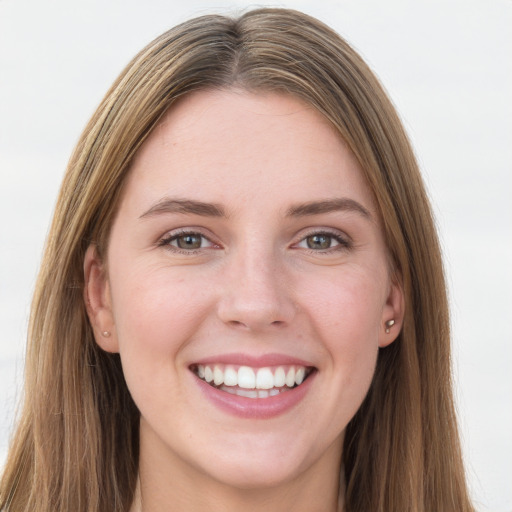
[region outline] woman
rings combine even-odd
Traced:
[[[451,391],[448,312],[440,252],[428,201],[409,143],[392,105],[366,64],[336,33],[308,16],[289,10],[259,9],[237,18],[203,16],[170,30],[145,48],[126,68],[106,96],[80,139],[63,183],[33,303],[27,357],[25,403],[0,488],[0,509],[13,511],[243,510],[399,511],[472,510],[465,484]]]

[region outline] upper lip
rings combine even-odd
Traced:
[[[230,353],[226,354],[222,354],[206,357],[193,362],[193,365],[202,365],[227,364],[241,366],[247,366],[257,368],[273,366],[292,365],[308,367],[313,367],[312,363],[296,357],[277,353],[270,353],[257,356],[240,353]]]

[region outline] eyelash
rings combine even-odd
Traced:
[[[176,253],[188,255],[193,255],[198,253],[205,249],[212,247],[219,248],[220,246],[216,244],[208,237],[196,230],[189,230],[185,229],[179,231],[170,233],[159,241],[158,246],[163,247]],[[302,248],[311,254],[331,254],[335,252],[352,249],[353,245],[349,239],[337,233],[325,230],[313,231],[304,235],[297,243],[293,244],[293,248],[300,248],[299,244],[307,241],[307,239],[314,236],[328,237],[339,244],[325,249],[315,249],[304,247]],[[173,245],[171,243],[186,235],[195,236],[207,241],[211,245],[207,247],[201,247],[194,249],[184,249]]]

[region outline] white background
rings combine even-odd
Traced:
[[[438,220],[449,280],[454,341],[454,373],[465,455],[472,492],[479,511],[512,512],[512,64],[512,0],[419,0],[412,2],[393,0],[352,0],[332,1],[296,0],[277,3],[261,2],[257,5],[287,6],[302,10],[328,23],[349,40],[377,72],[398,108],[416,149]],[[0,466],[4,462],[17,401],[20,397],[24,342],[31,293],[56,194],[69,156],[82,128],[115,77],[138,50],[166,29],[190,17],[211,12],[237,12],[251,4],[236,1],[226,2],[154,0],[83,0],[77,3],[63,0],[0,0]]]

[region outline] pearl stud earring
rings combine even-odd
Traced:
[[[102,334],[105,337],[110,337],[111,334],[110,331],[103,331]]]
[[[395,320],[393,319],[392,319],[385,322],[385,330],[386,334],[389,334],[390,332],[390,328],[395,324]]]

